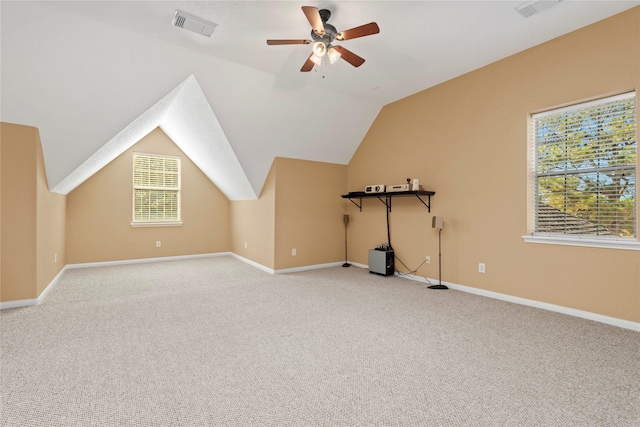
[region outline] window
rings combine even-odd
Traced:
[[[174,157],[140,154],[136,153],[133,157],[134,172],[133,177],[133,225],[180,225],[180,158]]]
[[[636,202],[636,175],[637,157],[635,92],[533,115],[531,133],[534,165],[533,200],[530,205],[534,208],[534,235],[598,239],[635,239],[637,235]]]

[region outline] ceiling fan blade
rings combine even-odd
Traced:
[[[308,72],[312,70],[314,65],[314,63],[311,59],[312,55],[313,57],[313,52],[308,58],[300,70],[302,72]]]
[[[310,44],[312,40],[298,39],[289,39],[275,40],[269,39],[271,40],[267,40],[267,45],[283,45],[302,44]]]
[[[325,32],[323,23],[321,17],[317,8],[310,6],[302,6],[302,9],[310,24],[312,28],[316,33],[323,36]]]
[[[343,59],[355,67],[358,67],[366,61],[364,59],[345,48],[341,46],[333,46],[334,49],[340,53],[342,59]]]
[[[346,30],[341,32],[336,35],[336,39],[342,41],[361,37],[376,34],[380,32],[378,25],[374,22],[372,22],[361,26]]]

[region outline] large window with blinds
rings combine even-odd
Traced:
[[[534,164],[534,190],[531,195],[535,199],[530,205],[535,208],[534,234],[593,238],[600,239],[635,239],[637,235],[636,178],[637,156],[636,123],[637,117],[635,92],[616,96],[533,115],[531,132]]]
[[[133,225],[180,225],[180,187],[181,183],[180,168],[180,159],[176,157],[154,155],[135,153],[133,159]]]

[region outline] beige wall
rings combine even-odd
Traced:
[[[236,254],[270,269],[275,269],[274,247],[275,237],[275,193],[276,189],[275,176],[275,166],[272,165],[258,200],[240,201],[231,201],[232,246],[231,251]]]
[[[230,250],[230,205],[228,200],[217,188],[160,129],[156,129],[70,193],[67,198],[66,233],[67,264],[135,259],[226,252]],[[134,152],[164,155],[180,156],[182,171],[181,204],[183,225],[178,227],[132,227],[132,157]],[[156,241],[161,241],[161,248],[156,248]]]
[[[275,158],[259,199],[254,201],[232,201],[232,252],[274,270],[278,270],[336,262],[344,259],[344,239],[343,216],[345,212],[345,202],[339,195],[346,193],[346,165],[334,164],[285,158]],[[291,254],[295,247],[296,255]]]
[[[281,158],[277,158],[275,162],[276,170],[276,199],[275,234],[277,238],[275,242],[275,269],[282,269],[344,261],[344,229],[343,216],[346,212],[346,202],[339,196],[346,193],[346,165]],[[291,254],[295,247],[296,255]]]
[[[36,128],[6,123],[0,123],[1,188],[0,221],[1,238],[0,263],[1,274],[0,289],[0,298],[2,302],[37,298],[65,265],[64,225],[65,205],[66,196],[48,192],[39,132]]]
[[[36,159],[37,211],[36,225],[37,231],[36,239],[37,255],[37,296],[41,294],[66,264],[65,222],[66,214],[66,195],[50,192],[48,188],[42,147],[38,136],[36,147]]]
[[[418,275],[438,278],[437,260],[438,248],[437,231],[430,228],[431,216],[444,216],[442,277],[445,281],[559,305],[636,322],[640,321],[640,252],[524,243],[521,237],[527,233],[527,120],[531,113],[579,101],[633,90],[640,87],[640,11],[638,7],[386,106],[381,112],[358,149],[348,167],[348,189],[353,192],[373,183],[389,184],[402,183],[408,177],[419,178],[425,189],[436,191],[430,214],[417,200],[405,199],[393,205],[391,216],[391,240],[397,254],[412,270],[429,254],[433,263],[420,268]],[[385,210],[377,200],[365,200],[363,213],[349,205],[352,222],[350,230],[350,259],[367,264],[367,250],[386,240]],[[478,273],[478,262],[486,263],[486,274]]]

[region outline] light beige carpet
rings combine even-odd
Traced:
[[[403,278],[370,275],[366,269],[338,267],[283,275],[270,275],[229,257],[67,270],[41,306],[0,311],[1,350],[0,357],[0,423],[4,426],[598,426],[640,426],[640,333],[603,324],[454,291],[435,291]]]

